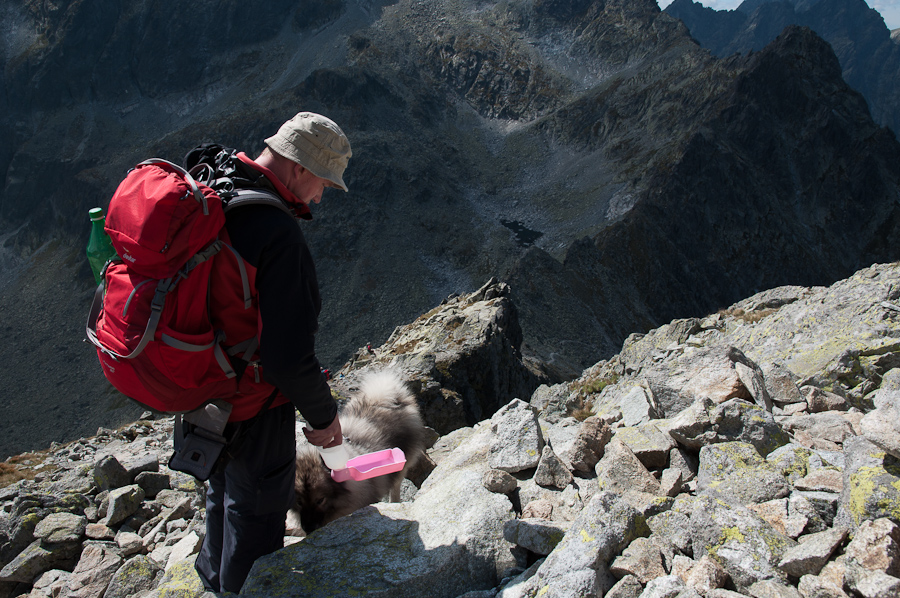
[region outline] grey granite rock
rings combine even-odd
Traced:
[[[601,490],[623,493],[629,490],[636,490],[653,494],[660,494],[660,488],[659,483],[626,445],[613,439],[607,446],[603,457],[596,466],[596,471],[598,478],[598,485]]]
[[[491,446],[490,467],[513,473],[537,466],[544,446],[544,441],[537,417],[529,404],[516,399],[496,412],[491,420],[491,428],[495,436]]]

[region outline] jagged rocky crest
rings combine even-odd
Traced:
[[[325,200],[305,230],[317,261],[324,301],[318,344],[325,366],[335,370],[361,344],[382,345],[399,323],[411,321],[451,293],[470,292],[492,276],[507,282],[520,317],[525,356],[557,380],[574,378],[586,367],[615,353],[630,332],[651,330],[676,317],[705,314],[762,289],[787,284],[829,284],[870,263],[896,260],[897,205],[900,149],[892,136],[872,123],[862,99],[844,84],[829,48],[807,29],[792,29],[754,56],[717,59],[694,43],[684,25],[648,0],[432,1],[321,0],[239,7],[203,0],[122,6],[109,2],[6,3],[1,7],[5,93],[0,100],[0,172],[0,310],[9,317],[0,360],[18,365],[1,372],[3,386],[43,406],[25,413],[5,401],[0,410],[11,431],[0,443],[3,456],[69,439],[140,415],[107,387],[92,354],[79,343],[91,290],[82,254],[88,207],[104,204],[127,168],[152,154],[176,160],[198,142],[213,140],[254,153],[283,120],[301,108],[324,112],[341,124],[355,144],[349,172],[350,194]],[[36,410],[49,425],[35,425]]]
[[[436,436],[422,467],[405,482],[402,503],[379,503],[334,522],[303,539],[287,537],[285,548],[258,561],[240,596],[296,596],[577,597],[650,598],[889,597],[900,591],[900,394],[900,263],[875,265],[829,287],[782,287],[760,293],[704,318],[675,320],[646,334],[631,335],[615,356],[594,365],[570,383],[543,385],[501,406],[493,397],[505,385],[526,393],[542,378],[520,359],[518,326],[505,284],[491,280],[475,293],[450,298],[414,323],[398,328],[384,346],[361,348],[335,378],[338,394],[364,372],[389,366],[400,370],[418,392],[428,424],[456,428]],[[101,429],[96,436],[6,461],[4,474],[26,477],[0,490],[0,596],[39,598],[200,596],[203,589],[191,565],[203,533],[202,485],[165,467],[171,422],[142,420],[118,430]],[[463,421],[475,411],[474,400],[484,418],[470,427]]]
[[[719,57],[760,50],[774,39],[789,25],[799,25],[811,28],[831,45],[840,62],[844,79],[866,98],[874,120],[896,132],[900,130],[900,84],[897,79],[900,68],[900,48],[894,39],[897,32],[890,32],[880,14],[865,3],[853,0],[789,1],[745,1],[734,11],[717,11],[688,0],[675,0],[664,11],[683,21],[695,39]]]

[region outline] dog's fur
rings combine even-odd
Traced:
[[[358,392],[353,395],[340,414],[341,427],[351,458],[368,453],[396,447],[402,449],[407,461],[402,471],[359,481],[351,480],[340,483],[334,481],[316,449],[309,445],[298,447],[295,481],[296,497],[292,510],[292,519],[298,516],[302,529],[307,534],[338,518],[378,501],[389,493],[393,502],[399,502],[401,483],[406,473],[422,455],[425,448],[425,429],[415,397],[396,372],[388,370],[366,375],[360,383]]]

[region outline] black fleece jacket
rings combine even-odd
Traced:
[[[233,246],[246,262],[257,268],[255,284],[258,294],[262,328],[260,332],[260,357],[265,380],[280,389],[281,393],[290,400],[310,425],[319,429],[327,427],[337,414],[337,407],[316,357],[314,344],[321,304],[314,263],[297,220],[274,206],[254,205],[231,211],[226,215],[226,226]]]

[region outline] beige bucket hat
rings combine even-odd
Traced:
[[[301,165],[317,176],[333,183],[345,191],[349,189],[343,180],[342,176],[352,154],[349,140],[336,123],[324,116],[309,112],[300,112],[281,126],[276,134],[264,141],[272,151]]]

